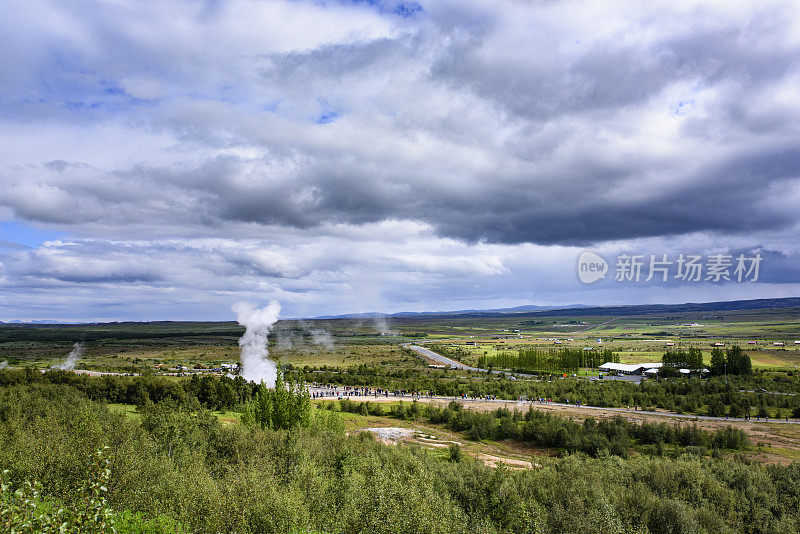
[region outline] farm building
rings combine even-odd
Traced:
[[[661,367],[663,363],[624,364],[609,362],[607,362],[598,367],[601,372],[609,372],[613,371],[619,374],[634,375],[640,375],[651,369],[657,369]]]

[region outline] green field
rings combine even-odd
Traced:
[[[575,348],[609,349],[618,354],[622,363],[658,361],[665,350],[699,348],[708,360],[713,345],[721,342],[725,348],[737,343],[748,351],[755,367],[773,370],[800,368],[800,346],[794,343],[800,336],[800,308],[789,307],[751,310],[695,311],[622,315],[590,315],[550,315],[546,312],[489,315],[397,317],[390,320],[391,336],[380,335],[370,320],[340,319],[279,322],[271,338],[270,354],[277,361],[295,366],[346,367],[365,364],[396,368],[412,368],[421,364],[398,346],[403,341],[433,341],[461,349],[466,353],[464,363],[475,364],[481,355],[494,356],[499,352],[535,347],[540,349]],[[78,367],[98,371],[163,372],[180,366],[199,371],[238,361],[238,339],[244,329],[235,323],[161,322],[75,325],[0,325],[0,359],[12,366],[48,367],[63,361],[75,342],[82,342],[86,349]],[[321,330],[330,335],[330,345],[315,344],[311,330]],[[291,340],[291,349],[282,339]],[[782,347],[773,346],[775,342],[785,343]]]

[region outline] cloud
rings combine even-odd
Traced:
[[[527,276],[541,276],[540,290],[568,297],[573,290],[550,271],[548,260],[576,247],[626,247],[642,242],[721,242],[731,249],[765,246],[786,261],[799,223],[796,206],[800,196],[800,154],[796,147],[800,114],[800,21],[792,3],[622,2],[609,7],[569,1],[539,2],[224,2],[160,1],[82,5],[42,0],[7,3],[0,43],[6,51],[0,71],[0,217],[43,226],[70,238],[29,250],[1,247],[4,282],[12,287],[137,287],[186,295],[201,288],[251,298],[259,290],[290,301],[290,313],[306,313],[327,298],[342,297],[352,311],[436,301],[457,304],[465,282],[483,299],[509,302]],[[517,257],[533,249],[546,275]],[[781,281],[794,283],[787,269]]]

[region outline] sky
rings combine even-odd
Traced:
[[[671,303],[799,296],[800,288],[800,12],[793,1],[428,1],[108,0],[104,1],[4,0],[0,5],[0,315],[1,321],[234,320],[230,305],[243,299],[259,305],[278,299],[284,318],[350,313],[481,309],[528,305]],[[581,282],[579,255],[590,250],[607,263],[605,276],[591,283]],[[680,257],[699,256],[705,270],[696,282],[679,277]],[[622,267],[625,257],[639,257],[644,265],[639,281]],[[646,279],[654,259],[669,261],[669,272]],[[730,265],[725,277],[708,277],[711,261]],[[736,279],[737,257],[750,269]]]

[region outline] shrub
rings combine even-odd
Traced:
[[[91,534],[108,534],[117,532],[114,526],[115,515],[109,506],[106,499],[111,473],[105,449],[97,452],[94,457],[94,464],[90,477],[85,483],[82,494],[83,506],[61,507],[54,512],[42,499],[42,485],[36,480],[23,482],[16,491],[12,491],[9,470],[4,471],[0,483],[0,509],[0,519],[8,532],[55,533],[71,532]]]
[[[451,443],[449,446],[449,460],[452,462],[460,462],[463,458],[464,454],[460,445],[456,443]]]

